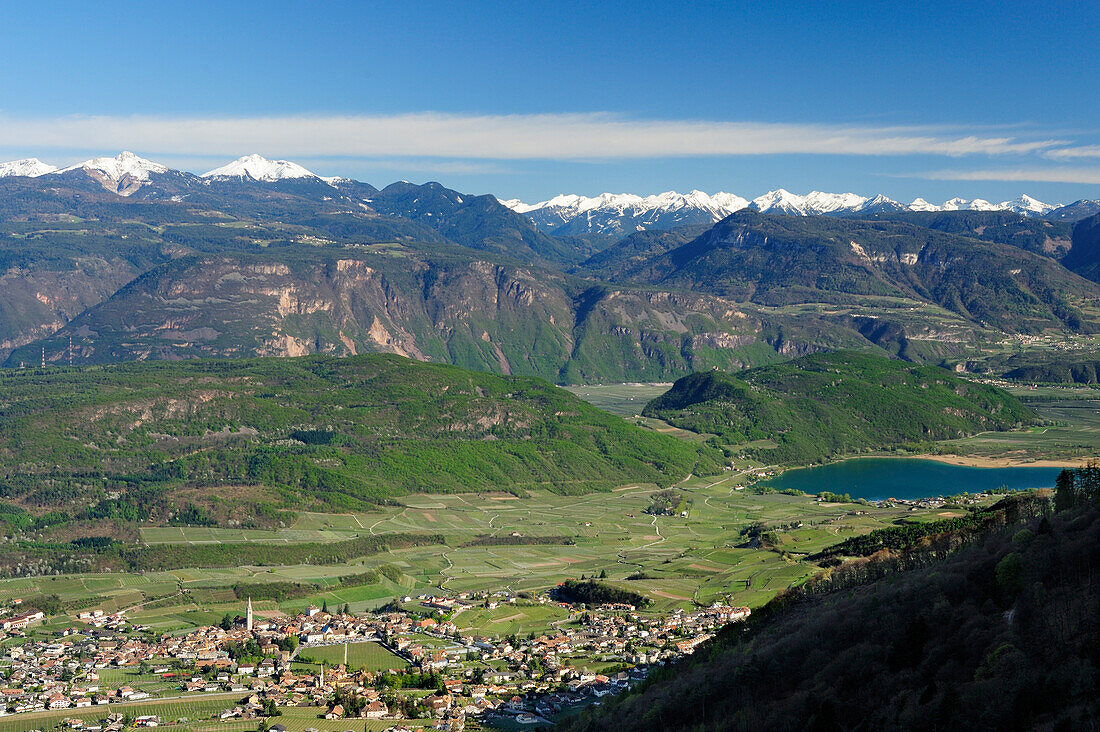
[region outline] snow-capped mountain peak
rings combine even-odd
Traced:
[[[785,189],[781,188],[766,193],[752,200],[751,207],[762,213],[773,210],[777,212],[803,214],[804,198],[791,193]]]
[[[97,157],[57,171],[61,173],[82,169],[86,171],[98,172],[113,180],[118,181],[127,176],[140,180],[147,180],[150,173],[168,173],[169,167],[142,158],[129,151],[124,151],[114,157]]]
[[[10,177],[14,176],[31,177],[36,177],[57,171],[57,167],[43,162],[36,158],[28,158],[9,162],[0,163],[0,177]]]
[[[1001,203],[1000,205],[1008,210],[1027,216],[1043,216],[1056,209],[1061,207],[1061,204],[1048,204],[1040,201],[1026,194],[1023,194],[1015,199]]]
[[[1001,208],[983,199],[977,199],[969,200],[957,197],[946,201],[939,210],[948,211],[961,211],[965,210],[980,211],[990,211],[1001,210]]]
[[[249,179],[266,182],[272,182],[289,179],[312,178],[321,178],[298,164],[284,160],[269,160],[257,154],[252,154],[240,158],[226,165],[204,173],[201,177],[211,179],[225,179],[230,178]]]
[[[90,178],[101,185],[105,190],[124,196],[131,195],[148,183],[151,174],[167,174],[170,170],[167,166],[144,159],[129,151],[124,151],[115,157],[98,157],[55,171],[51,175],[65,174],[75,171],[82,171]]]
[[[868,198],[852,193],[834,194],[815,190],[804,196],[792,193],[782,188],[767,193],[754,199],[751,206],[760,212],[783,213],[794,215],[816,215],[858,210],[862,206],[868,202]]]

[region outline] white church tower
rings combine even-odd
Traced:
[[[253,629],[254,620],[253,613],[253,609],[250,596],[247,603],[246,621],[246,628],[250,633]]]

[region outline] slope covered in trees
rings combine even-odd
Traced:
[[[697,373],[678,380],[668,392],[647,404],[643,413],[696,432],[716,434],[731,445],[769,439],[776,446],[758,451],[768,461],[792,464],[814,462],[870,448],[882,448],[953,438],[981,431],[1009,429],[1031,421],[1035,416],[1014,397],[995,387],[969,382],[939,367],[920,366],[859,352],[838,352],[808,356],[788,362],[731,374],[715,371]]]
[[[170,511],[182,516],[203,513],[180,503],[185,500],[204,506],[203,497],[225,485],[243,486],[285,508],[362,506],[413,491],[512,490],[537,487],[575,494],[633,481],[671,482],[690,473],[718,469],[720,453],[639,428],[591,406],[567,392],[539,379],[501,376],[412,361],[391,354],[359,357],[133,363],[107,367],[9,371],[0,376],[0,499],[33,507],[65,506],[70,513],[88,518],[167,521]]]

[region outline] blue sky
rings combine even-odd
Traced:
[[[780,186],[801,194],[816,189],[938,200],[954,195],[1001,200],[1026,192],[1048,202],[1100,197],[1100,21],[1093,3],[966,3],[510,2],[290,3],[289,2],[4,3],[0,22],[7,30],[0,56],[0,160],[34,155],[57,165],[124,149],[198,173],[249,152],[295,160],[322,174],[346,174],[380,185],[396,179],[437,180],[461,190],[536,200],[561,192],[725,190],[751,197]]]

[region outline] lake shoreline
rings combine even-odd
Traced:
[[[906,456],[907,459],[925,459],[953,465],[968,467],[985,467],[989,468],[1002,467],[1033,467],[1066,468],[1085,467],[1089,461],[1088,457],[1072,460],[1041,459],[999,458],[994,457],[928,454]],[[873,457],[892,457],[890,456],[869,456]]]
[[[1056,461],[1016,462],[975,459],[968,460],[965,456],[926,455],[914,456],[880,455],[861,456],[808,467],[788,469],[765,481],[765,485],[777,490],[792,489],[811,494],[832,493],[875,501],[890,499],[920,500],[966,493],[984,493],[1008,490],[1053,487],[1063,465]]]

